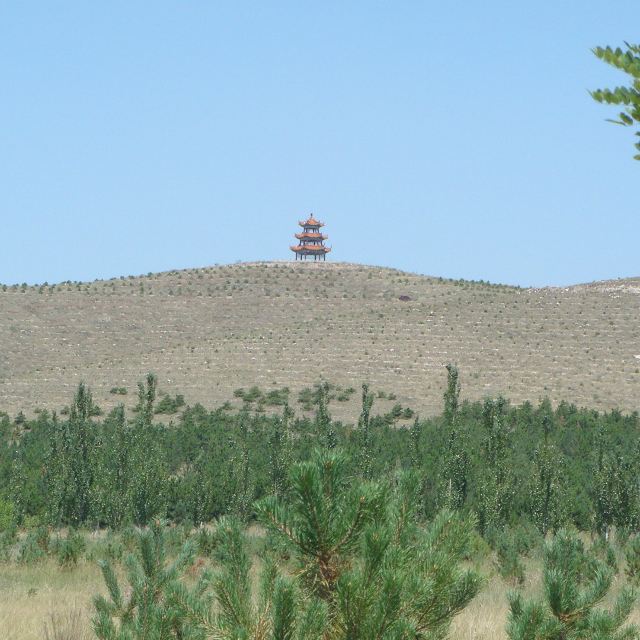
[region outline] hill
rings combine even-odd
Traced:
[[[184,394],[187,403],[200,402],[209,408],[234,398],[235,389],[256,385],[266,391],[288,385],[294,394],[324,378],[347,389],[368,381],[374,390],[395,394],[398,398],[377,403],[380,410],[398,402],[428,415],[440,410],[446,362],[458,363],[461,373],[463,399],[503,394],[514,401],[537,400],[543,396],[596,408],[640,410],[640,279],[600,282],[563,288],[521,289],[507,286],[429,277],[383,268],[341,263],[274,262],[228,265],[82,283],[0,288],[0,409],[11,413],[64,407],[81,379],[91,385],[97,403],[106,410],[119,402],[134,406],[136,383],[150,370],[157,374],[162,392]],[[335,418],[350,419],[357,414],[358,390],[349,401],[331,404]],[[111,388],[127,388],[128,395],[113,395]]]

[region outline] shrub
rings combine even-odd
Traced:
[[[505,535],[498,539],[496,546],[496,552],[498,571],[501,577],[506,581],[514,586],[519,586],[523,584],[525,580],[525,569],[520,557],[517,545],[512,536]]]
[[[25,564],[30,564],[42,560],[46,555],[46,551],[38,540],[38,530],[29,532],[25,539],[21,543],[18,550],[18,562]]]
[[[114,395],[127,395],[127,388],[125,387],[113,387],[110,389],[110,393]]]
[[[77,531],[72,529],[68,532],[67,537],[59,541],[56,552],[57,559],[60,566],[69,567],[77,565],[78,561],[86,549],[86,545],[84,537]]]
[[[0,533],[5,531],[12,527],[15,521],[15,511],[14,504],[8,500],[0,499]]]
[[[174,397],[167,395],[163,396],[161,400],[157,404],[153,413],[160,414],[175,414],[179,409],[185,405],[184,395],[178,394]]]
[[[630,539],[625,549],[625,561],[626,559],[625,573],[629,581],[636,586],[640,585],[640,536],[637,535]]]

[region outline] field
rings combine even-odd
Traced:
[[[26,567],[14,564],[0,565],[0,636],[5,640],[40,640],[44,637],[44,629],[48,629],[52,640],[89,640],[93,638],[90,621],[93,614],[92,595],[106,591],[98,568],[95,562],[82,561],[75,569],[61,569],[54,560],[48,560],[43,563]],[[484,574],[488,576],[488,582],[477,597],[454,621],[450,635],[453,640],[505,640],[507,636],[504,629],[508,614],[507,594],[513,588],[496,574],[491,559],[486,559],[482,568]],[[529,560],[527,564],[527,582],[523,589],[524,594],[539,593],[540,583],[540,564],[538,560]],[[640,612],[636,608],[629,621],[640,623]],[[51,637],[52,622],[56,624],[60,635]],[[625,578],[620,578],[613,590],[617,592]],[[62,635],[61,631],[67,631],[67,635]]]
[[[562,288],[527,289],[429,277],[383,268],[329,262],[321,264],[285,262],[229,265],[83,283],[63,283],[54,285],[0,287],[0,409],[12,413],[64,407],[81,379],[91,382],[97,402],[106,410],[123,400],[131,407],[135,402],[135,384],[149,371],[157,372],[161,391],[184,394],[187,402],[213,406],[232,398],[235,388],[257,385],[265,390],[288,385],[294,393],[323,379],[348,387],[368,380],[374,388],[396,393],[398,402],[431,416],[441,408],[443,365],[451,361],[460,366],[463,398],[476,399],[501,393],[515,402],[549,396],[553,402],[564,400],[599,409],[640,410],[640,279],[612,281]],[[358,395],[335,409],[335,418],[345,419],[358,413]],[[126,397],[108,393],[114,387],[128,390]]]

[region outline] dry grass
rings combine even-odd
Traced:
[[[88,640],[92,637],[90,623],[92,612],[92,596],[104,590],[100,574],[95,564],[84,562],[70,570],[63,570],[52,560],[32,566],[10,564],[0,565],[0,639],[9,640]],[[476,599],[456,620],[450,637],[462,640],[488,640],[504,637],[503,628],[507,613],[506,594],[508,589],[500,579],[493,578]],[[59,635],[51,635],[52,619],[56,621]],[[47,629],[50,634],[49,639],[45,634]]]
[[[95,563],[83,562],[72,570],[62,570],[52,559],[30,567],[11,564],[0,565],[0,639],[9,640],[89,640],[93,638],[90,625],[93,595],[104,591],[101,576]],[[457,640],[506,640],[505,626],[508,613],[507,595],[510,587],[493,572],[491,564],[488,560],[481,569],[489,577],[483,589],[473,602],[454,621],[449,638]],[[524,589],[527,594],[540,593],[540,566],[538,561],[530,560],[527,564],[527,580]],[[631,618],[632,622],[640,623],[640,612],[637,607]],[[620,577],[613,590],[614,594],[623,583]],[[52,635],[51,631],[55,623],[58,635]]]
[[[464,397],[475,399],[502,393],[516,402],[548,396],[555,402],[565,399],[592,408],[640,410],[640,279],[597,283],[567,288],[523,289],[444,280],[387,269],[350,264],[290,262],[230,265],[95,282],[0,290],[0,410],[32,412],[36,407],[59,409],[68,403],[79,380],[89,381],[99,404],[107,409],[124,400],[130,406],[134,404],[136,383],[150,370],[158,373],[160,388],[169,393],[183,393],[188,403],[202,402],[207,407],[232,399],[235,388],[257,385],[266,391],[288,385],[294,393],[322,378],[347,388],[368,380],[374,389],[397,393],[397,401],[426,415],[440,411],[444,363],[456,362],[461,370]],[[351,420],[358,412],[359,393],[348,402],[333,404],[334,417]],[[127,387],[127,396],[110,395],[111,387]],[[377,408],[384,411],[394,402],[378,401]]]
[[[96,563],[83,562],[71,570],[62,570],[53,559],[45,562],[29,566],[13,564],[0,564],[0,637],[4,640],[83,640],[93,637],[90,630],[91,602],[93,595],[103,591],[102,579]]]

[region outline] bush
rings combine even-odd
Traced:
[[[626,559],[625,573],[630,583],[636,586],[640,586],[640,536],[637,535],[630,539],[625,549],[625,561]]]
[[[7,500],[0,499],[0,533],[5,531],[12,527],[15,521],[15,509],[13,503]]]
[[[498,540],[496,546],[496,552],[498,571],[501,577],[507,582],[515,586],[521,586],[525,580],[525,569],[520,557],[517,545],[512,536],[505,535]]]
[[[127,395],[127,389],[124,387],[113,387],[110,389],[110,393],[114,395]]]
[[[85,538],[76,530],[70,530],[65,538],[59,541],[56,552],[57,559],[60,566],[65,567],[76,566],[86,548]]]
[[[20,545],[18,551],[18,562],[25,564],[31,564],[40,561],[46,557],[46,550],[39,544],[38,539],[37,531],[31,531],[26,537]]]
[[[7,561],[10,559],[12,549],[18,539],[17,532],[17,526],[13,524],[0,533],[0,560]]]
[[[153,413],[160,414],[175,414],[179,409],[185,405],[184,395],[178,394],[174,398],[169,395],[165,395],[157,404]]]

